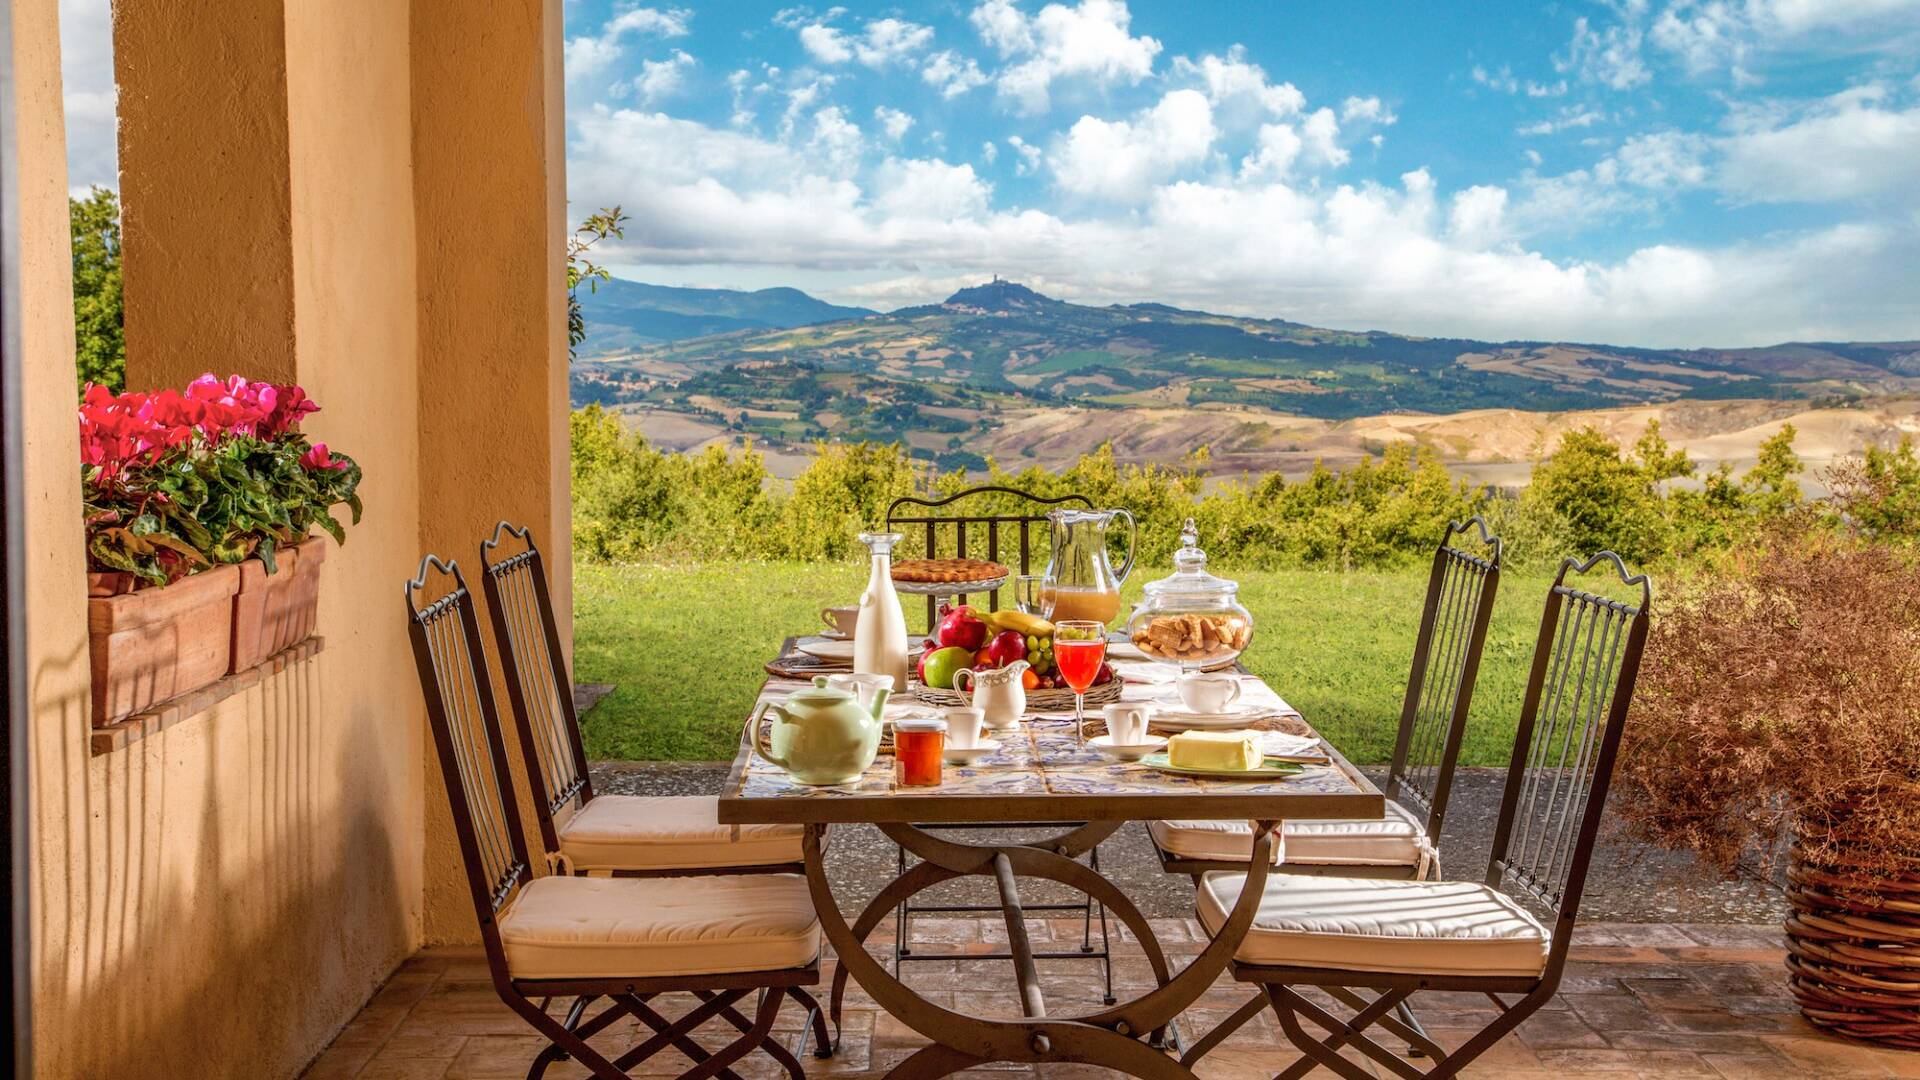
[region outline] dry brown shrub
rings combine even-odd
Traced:
[[[1621,757],[1616,806],[1630,832],[1665,847],[1691,849],[1726,872],[1744,855],[1776,856],[1783,841],[1795,841],[1812,864],[1851,867],[1861,882],[1920,871],[1920,568],[1911,552],[1812,530],[1783,528],[1667,598],[1655,616]]]

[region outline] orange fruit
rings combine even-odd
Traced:
[[[1021,679],[1022,688],[1030,691],[1038,688],[1040,677],[1030,668],[1022,672]]]

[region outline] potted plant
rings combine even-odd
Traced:
[[[344,502],[358,521],[358,466],[299,432],[300,419],[318,408],[300,388],[203,375],[183,390],[113,393],[89,386],[79,409],[89,569],[89,616],[95,724],[109,724],[250,666],[311,634],[323,548],[307,537],[316,524],[343,543],[345,531],[330,511]]]
[[[1730,873],[1744,860],[1783,870],[1791,912],[1786,923],[1790,988],[1807,1019],[1844,1035],[1920,1049],[1920,566],[1913,551],[1807,527],[1780,532],[1680,591],[1653,625],[1614,792],[1628,831],[1664,846],[1694,850],[1708,863]]]

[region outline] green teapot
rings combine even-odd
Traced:
[[[797,783],[818,786],[849,784],[859,779],[876,758],[883,727],[883,708],[891,692],[887,687],[871,688],[871,703],[864,707],[856,693],[833,686],[819,685],[796,690],[781,703],[767,703],[753,718],[754,748],[763,759],[786,770]],[[771,715],[774,720],[766,746],[761,746],[757,734],[761,715]]]

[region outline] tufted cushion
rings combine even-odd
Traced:
[[[643,879],[546,876],[529,882],[498,919],[509,973],[516,979],[572,979],[663,977],[774,970],[807,965],[819,952],[819,929],[804,877],[788,874]]]
[[[1251,859],[1253,830],[1251,822],[1244,820],[1154,820],[1147,823],[1148,830],[1155,843],[1166,853],[1182,858],[1196,860],[1247,862]],[[1273,862],[1277,865],[1282,861],[1286,847],[1284,837],[1275,846]]]
[[[1394,866],[1419,867],[1427,845],[1422,821],[1397,803],[1388,799],[1382,820],[1304,820],[1283,822],[1281,851],[1286,864]],[[1244,862],[1251,858],[1252,828],[1250,821],[1152,821],[1147,828],[1163,851],[1189,859]]]
[[[1235,956],[1241,963],[1360,971],[1472,975],[1537,975],[1543,970],[1550,937],[1541,923],[1509,897],[1480,883],[1270,875],[1254,923]],[[1197,892],[1197,914],[1210,934],[1219,932],[1246,881],[1244,872],[1215,872],[1204,875]]]
[[[801,862],[802,825],[723,825],[717,822],[717,796],[646,797],[609,794],[593,797],[558,829],[561,851],[575,870],[686,869],[770,865]]]

